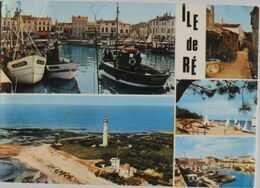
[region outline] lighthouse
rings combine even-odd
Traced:
[[[103,147],[107,147],[108,145],[108,118],[106,117],[104,118],[103,131],[103,145],[102,143]]]

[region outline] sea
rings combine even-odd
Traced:
[[[221,184],[220,187],[232,187],[232,188],[236,187],[240,187],[249,188],[254,187],[254,180],[255,176],[254,175],[250,175],[241,173],[235,171],[220,169],[217,171],[222,174],[230,175],[231,176],[235,176],[236,178],[236,180],[232,182],[224,184]]]
[[[147,52],[142,53],[142,62],[145,64],[155,68],[159,70],[165,71],[165,70],[169,71],[171,75],[167,82],[168,89],[153,90],[143,89],[131,88],[127,86],[123,86],[111,81],[105,80],[99,82],[99,90],[97,85],[97,68],[96,53],[96,49],[92,47],[83,46],[79,45],[63,45],[60,49],[60,54],[61,58],[65,58],[71,60],[78,65],[78,69],[76,72],[74,79],[70,80],[49,79],[45,76],[43,80],[33,86],[29,85],[18,85],[16,92],[19,93],[62,93],[77,94],[81,93],[88,94],[150,94],[174,94],[174,65],[175,59],[174,55],[168,55],[154,54]],[[103,54],[103,49],[98,49],[99,59],[99,63]]]
[[[172,106],[128,106],[114,105],[110,106],[102,105],[97,106],[81,105],[58,105],[42,104],[40,105],[36,104],[32,105],[24,104],[2,104],[0,107],[0,128],[5,127],[22,128],[26,127],[41,128],[52,128],[75,129],[83,129],[92,132],[102,132],[103,126],[103,121],[104,117],[107,117],[109,122],[109,132],[121,132],[123,133],[130,132],[168,131],[172,133],[174,124],[173,117],[174,114]]]

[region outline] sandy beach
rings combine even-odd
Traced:
[[[30,167],[40,171],[42,173],[51,178],[53,182],[61,184],[76,184],[109,185],[114,184],[109,181],[95,176],[94,171],[96,167],[94,165],[94,161],[88,161],[79,159],[62,151],[58,151],[51,147],[47,144],[42,144],[44,145],[36,146],[24,147],[18,155],[13,157],[13,158],[18,160]]]
[[[0,147],[0,158],[2,158],[14,156],[19,154],[21,150],[21,146],[14,144],[1,144]]]
[[[212,122],[210,121],[208,126],[203,126],[203,120],[201,119],[177,119],[176,124],[176,134],[182,134],[201,135],[240,135],[247,136],[254,135],[251,133],[244,132],[241,130],[237,130],[233,127],[226,127],[225,125],[218,122]]]

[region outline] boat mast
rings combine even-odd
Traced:
[[[2,51],[2,1],[0,0],[0,54]]]
[[[117,14],[116,19],[116,42],[115,44],[116,48],[116,52],[118,49],[118,23],[119,21],[118,20],[119,12],[119,8],[118,4],[119,4],[117,1],[117,12],[116,16]]]

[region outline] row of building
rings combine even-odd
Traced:
[[[23,15],[21,16],[25,30],[26,32],[39,35],[42,37],[46,37],[46,36],[51,34],[55,34],[61,37],[76,39],[90,39],[94,37],[97,31],[98,36],[102,38],[115,37],[117,33],[117,27],[118,29],[118,36],[121,38],[131,38],[137,40],[147,40],[148,36],[151,35],[152,39],[156,39],[162,41],[174,41],[175,25],[175,18],[168,13],[167,13],[162,16],[158,16],[150,21],[137,24],[133,25],[119,21],[118,24],[116,20],[104,20],[102,19],[95,22],[90,22],[87,16],[72,16],[72,22],[66,23],[53,22],[52,18],[48,17],[37,17],[30,15]],[[9,18],[2,17],[1,20],[2,31],[5,32],[11,29],[15,29],[19,20],[17,14],[13,17]]]
[[[255,164],[255,157],[250,155],[242,155],[244,156],[234,157],[224,157],[223,159],[219,159],[213,156],[208,156],[204,158],[197,159],[193,158],[180,158],[178,159],[178,163],[185,166],[197,165],[215,165],[221,163],[232,163],[249,164],[247,163]]]

